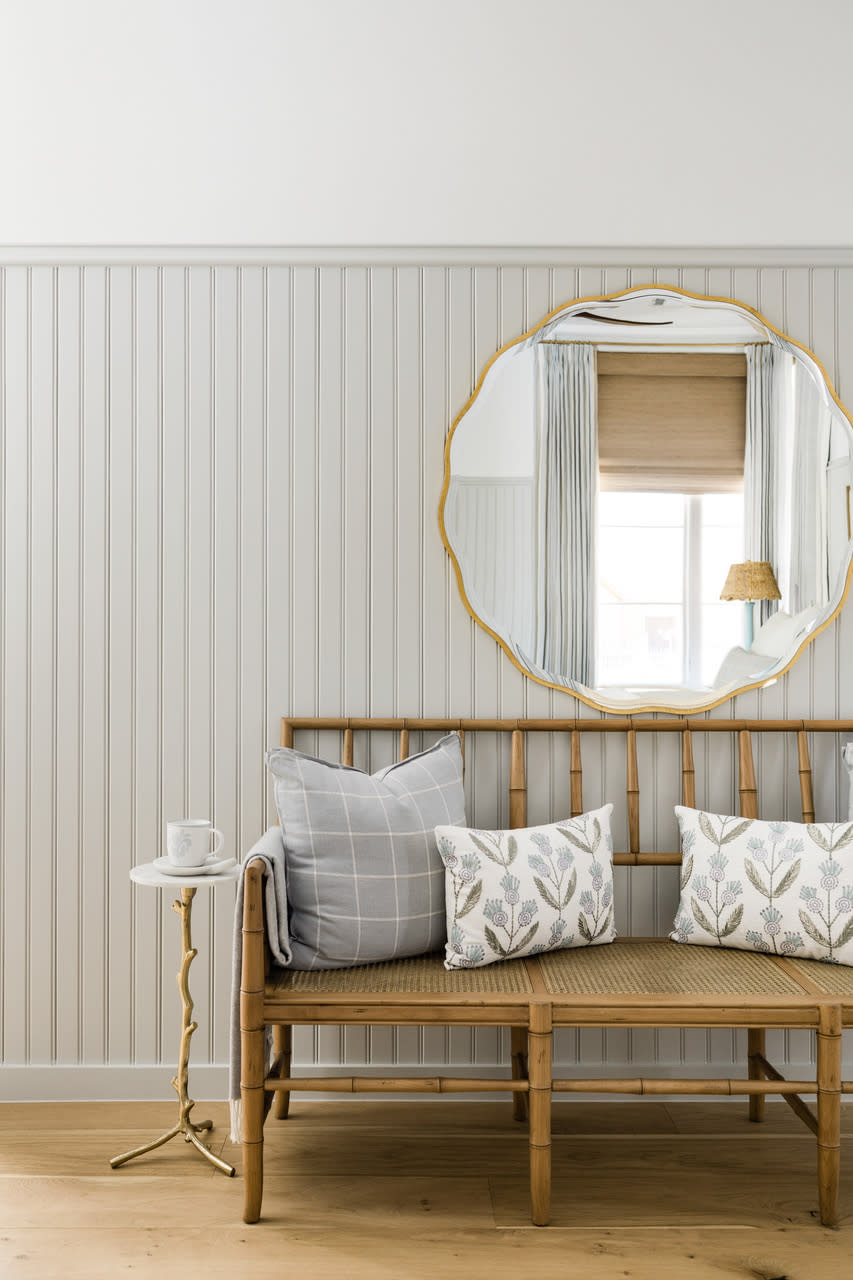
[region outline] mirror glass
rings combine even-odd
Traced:
[[[743,304],[652,285],[610,297],[579,300],[552,314],[493,358],[448,436],[440,520],[462,595],[471,613],[528,676],[606,710],[701,710],[777,677],[842,605],[850,575],[853,427],[815,357]]]

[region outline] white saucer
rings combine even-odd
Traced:
[[[237,861],[233,858],[219,858],[213,854],[206,862],[196,867],[175,865],[166,856],[155,859],[152,865],[159,872],[178,877],[186,878],[214,874],[232,866]]]

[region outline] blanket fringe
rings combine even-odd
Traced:
[[[242,1141],[242,1103],[241,1099],[232,1099],[230,1102],[230,1139],[231,1143],[239,1145]]]

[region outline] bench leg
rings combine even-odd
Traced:
[[[279,1078],[289,1078],[291,1074],[292,1048],[292,1027],[288,1025],[274,1025],[273,1030],[273,1058],[281,1062]],[[291,1095],[289,1091],[280,1090],[275,1092],[272,1106],[273,1114],[277,1119],[284,1119],[288,1117]]]
[[[242,1107],[242,1144],[244,1191],[244,1222],[249,1223],[257,1222],[260,1216],[263,1192],[263,1130],[265,1115],[264,1073],[265,1069],[265,1036],[263,1027],[257,1031],[242,1031],[241,1040],[242,1075],[241,1089]]]
[[[766,1032],[764,1028],[749,1028],[748,1033],[748,1079],[759,1079],[763,1078],[761,1071],[757,1064],[756,1059],[758,1055],[765,1056],[766,1040]],[[749,1110],[749,1120],[753,1122],[762,1122],[765,1117],[765,1103],[766,1099],[764,1095],[751,1095],[748,1102]]]
[[[528,1037],[526,1028],[513,1026],[511,1030],[511,1073],[514,1080],[528,1078]],[[513,1095],[513,1118],[517,1121],[524,1121],[528,1119],[529,1112],[528,1099],[526,1094],[516,1091]]]
[[[242,1089],[243,1140],[242,1145],[244,1188],[244,1209],[243,1218],[246,1223],[256,1223],[260,1217],[263,1194],[263,1115],[264,1093],[262,1088],[252,1090]]]
[[[840,1008],[831,1006],[821,1008],[819,1029],[817,1037],[818,1131],[818,1176],[820,1220],[824,1226],[837,1227],[839,1218],[838,1209],[840,1163],[841,1087],[842,1058],[841,1015]]]
[[[551,1012],[549,1004],[534,1004],[530,1008],[529,1057],[529,1105],[530,1119],[529,1132],[531,1199],[531,1213],[533,1225],[546,1226],[550,1218],[551,1166],[552,1035]]]

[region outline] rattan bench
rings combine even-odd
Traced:
[[[610,946],[559,951],[475,969],[447,971],[439,954],[344,970],[300,972],[271,969],[265,931],[261,861],[253,860],[245,871],[241,1000],[244,1221],[257,1222],[263,1199],[263,1123],[272,1098],[274,1116],[285,1118],[292,1091],[469,1093],[512,1092],[515,1119],[529,1119],[532,1222],[546,1226],[550,1212],[551,1103],[554,1093],[746,1095],[751,1120],[762,1120],[766,1095],[780,1095],[817,1137],[820,1220],[825,1226],[837,1225],[842,1093],[853,1093],[853,1082],[842,1082],[841,1028],[853,1025],[853,969],[787,957],[675,944],[662,938],[621,938]],[[410,731],[510,734],[509,826],[526,826],[525,736],[532,732],[570,734],[571,816],[583,812],[582,735],[621,733],[625,739],[628,851],[614,853],[615,866],[678,865],[680,852],[640,852],[640,798],[637,735],[680,734],[682,802],[695,808],[694,734],[736,734],[740,813],[758,817],[752,736],[766,732],[796,734],[803,821],[815,820],[808,736],[814,733],[853,733],[853,720],[786,721],[590,719],[551,721],[498,720],[301,718],[282,721],[282,745],[292,747],[296,730],[336,730],[343,734],[343,762],[353,763],[353,732],[397,732],[400,757],[408,756]],[[488,1026],[511,1028],[511,1078],[291,1076],[292,1027],[319,1024]],[[749,1031],[746,1079],[553,1078],[552,1033],[560,1027],[745,1028]],[[765,1057],[765,1033],[770,1028],[810,1030],[816,1034],[816,1079],[787,1081]],[[265,1028],[274,1028],[274,1061],[265,1069]],[[801,1098],[817,1094],[816,1114]]]

